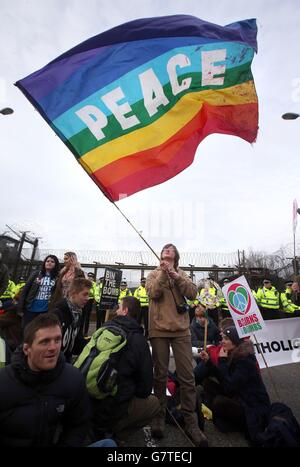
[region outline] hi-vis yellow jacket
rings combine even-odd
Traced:
[[[146,288],[140,285],[134,292],[134,297],[136,297],[140,302],[141,307],[148,307],[149,305],[149,299],[147,293]]]
[[[277,289],[273,286],[269,289],[268,289],[264,287],[259,288],[256,294],[256,299],[258,304],[262,307],[267,309],[271,309],[278,310],[279,308],[279,293]]]
[[[300,307],[293,303],[293,302],[291,299],[291,295],[292,289],[289,287],[287,287],[284,292],[283,291],[280,295],[281,304],[282,306],[282,310],[287,313],[293,313],[300,310]]]

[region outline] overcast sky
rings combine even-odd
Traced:
[[[28,230],[41,237],[41,247],[80,250],[146,250],[146,246],[78,164],[71,153],[13,83],[37,70],[70,48],[91,37],[119,24],[138,18],[178,14],[190,14],[211,22],[224,25],[243,19],[256,18],[258,27],[258,54],[254,57],[252,68],[259,101],[259,130],[257,142],[252,145],[237,137],[212,134],[199,145],[194,163],[187,169],[167,182],[140,192],[117,203],[155,250],[171,240],[182,251],[228,252],[251,248],[271,252],[292,241],[292,204],[295,197],[300,205],[299,160],[300,120],[284,121],[280,116],[287,111],[300,112],[300,0],[237,0],[182,0],[109,0],[0,0],[0,108],[7,106],[14,108],[15,112],[12,116],[0,116],[1,168],[0,232],[7,230],[5,224]]]

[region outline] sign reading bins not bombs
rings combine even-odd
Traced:
[[[120,287],[122,276],[122,271],[118,269],[106,268],[105,270],[102,290],[100,303],[98,307],[106,309],[111,309],[118,303],[118,299],[120,291]]]
[[[263,330],[265,328],[265,324],[259,309],[253,296],[251,290],[245,277],[241,275],[240,277],[231,282],[226,284],[222,289],[225,298],[232,317],[234,321],[239,337],[246,337]]]

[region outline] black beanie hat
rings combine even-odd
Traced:
[[[233,326],[226,328],[223,332],[224,336],[228,338],[233,344],[237,346],[242,342],[243,342],[243,339],[239,337],[238,333],[235,327]]]

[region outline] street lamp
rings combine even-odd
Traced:
[[[1,114],[6,115],[12,114],[15,111],[11,108],[7,107],[0,110],[0,112]]]
[[[292,120],[297,119],[300,115],[300,114],[294,113],[288,112],[290,113],[286,113],[282,115],[282,118],[286,120]]]

